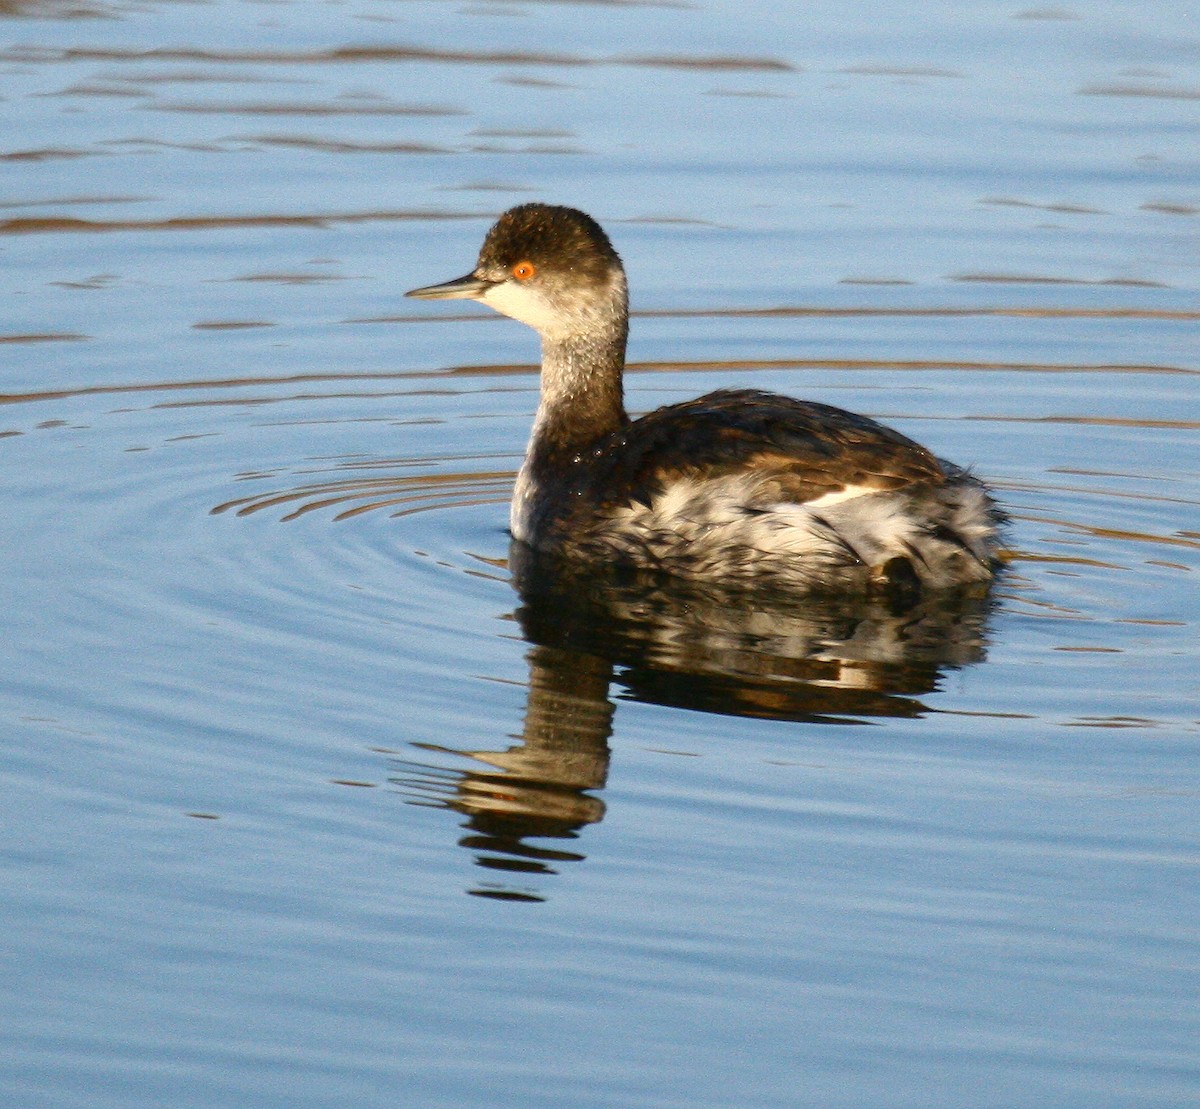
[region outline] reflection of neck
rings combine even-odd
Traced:
[[[517,781],[551,789],[585,790],[603,787],[606,778],[610,754],[608,745],[615,707],[607,696],[612,664],[606,660],[551,647],[533,646],[529,654],[530,670],[529,695],[521,743],[504,751],[471,751],[471,756],[503,771]]]
[[[530,673],[529,697],[522,738],[525,746],[506,752],[504,768],[525,778],[532,778],[546,784],[586,790],[604,786],[610,755],[608,744],[615,708],[607,696],[612,664],[601,658],[538,645],[529,651]]]
[[[570,835],[576,828],[604,819],[604,802],[587,791],[604,787],[610,758],[609,741],[615,707],[606,697],[612,669],[609,661],[556,648],[534,645],[529,653],[530,671],[529,698],[521,742],[503,751],[475,750],[465,753],[496,770],[467,772],[459,784],[455,807],[472,814],[472,827],[516,840],[526,835]]]

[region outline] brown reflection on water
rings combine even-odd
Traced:
[[[750,71],[759,72],[796,72],[797,68],[790,63],[776,59],[735,56],[635,55],[612,59],[618,64],[641,67],[711,71],[738,72]]]
[[[580,146],[560,143],[539,142],[523,143],[476,142],[466,145],[462,148],[464,152],[478,154],[559,155],[568,156],[588,153],[586,149]]]
[[[1020,274],[981,272],[971,272],[951,275],[948,279],[956,282],[983,284],[1074,286],[1120,287],[1158,289],[1169,288],[1167,284],[1147,279],[1123,278],[1090,279],[1043,274]]]
[[[260,134],[262,135],[232,136],[227,141],[262,147],[278,147],[299,149],[338,154],[402,154],[429,155],[454,153],[453,148],[431,144],[407,141],[397,142],[370,142],[318,136],[277,134]]]
[[[59,333],[49,332],[43,333],[36,333],[0,335],[0,344],[25,344],[68,341],[83,341],[91,338],[84,334],[63,332]],[[10,398],[0,394],[0,404],[7,400],[20,398]]]
[[[1111,83],[1097,83],[1084,86],[1079,90],[1079,95],[1088,96],[1177,100],[1200,100],[1200,88],[1129,82],[1115,82]]]
[[[1200,214],[1200,207],[1183,203],[1167,201],[1154,201],[1140,205],[1141,210],[1176,216],[1192,216]]]
[[[336,117],[402,116],[407,117],[448,117],[468,114],[463,110],[444,106],[395,104],[370,100],[359,101],[290,103],[258,102],[234,103],[161,103],[153,105],[156,111],[190,114]]]
[[[561,128],[500,128],[482,127],[472,130],[470,134],[475,137],[486,138],[504,138],[558,140],[573,139],[577,137],[574,131]]]
[[[1172,420],[1122,417],[1103,417],[1054,415],[1056,416],[1024,416],[1018,417],[996,416],[975,416],[971,419],[982,422],[1019,423],[1024,424],[1037,423],[1086,426],[1096,426],[1150,429],[1172,429],[1183,430],[1200,429],[1200,420]]]
[[[63,147],[36,147],[9,151],[0,153],[0,162],[36,162],[74,159],[94,155],[97,151]]]
[[[261,71],[232,71],[226,67],[185,69],[173,66],[168,66],[158,70],[130,69],[114,71],[98,75],[101,79],[124,84],[134,87],[184,84],[191,85],[243,85],[247,84],[272,86],[287,85],[294,86],[308,84],[304,78],[290,76],[277,72],[266,74]]]
[[[985,591],[925,598],[914,605],[894,606],[883,597],[741,595],[659,579],[624,579],[545,562],[521,545],[512,544],[509,562],[522,603],[515,615],[530,646],[527,709],[519,742],[488,751],[417,742],[416,749],[470,759],[475,765],[465,769],[405,759],[392,780],[411,803],[450,809],[467,817],[460,843],[485,870],[528,878],[553,874],[558,863],[583,860],[585,854],[528,841],[578,839],[583,828],[604,818],[605,805],[595,794],[607,779],[615,707],[609,689],[615,679],[624,698],[716,714],[817,723],[850,723],[885,717],[919,717],[931,711],[920,698],[936,690],[945,672],[983,661],[991,599]],[[534,886],[496,879],[469,889],[473,895],[535,901],[545,898]]]
[[[1071,22],[1081,20],[1082,16],[1071,10],[1059,7],[1037,8],[1024,10],[1014,14],[1012,18],[1021,20],[1059,22]]]
[[[347,276],[339,274],[302,272],[265,272],[241,275],[223,280],[232,282],[289,285],[315,285],[348,280]]]
[[[0,15],[33,18],[88,19],[113,15],[113,5],[95,0],[0,0]]]
[[[1102,539],[1181,548],[1200,551],[1200,541],[1190,538],[1184,533],[1168,535],[1156,534],[1128,529],[1093,525],[1057,517],[1023,514],[1021,518],[1029,521],[1053,525],[1067,532]]]
[[[983,205],[997,207],[1009,207],[1023,209],[1030,209],[1061,214],[1086,214],[1099,215],[1106,214],[1103,210],[1085,205],[1066,202],[1050,203],[1045,203],[1010,197],[985,197],[978,202]]]
[[[684,583],[671,579],[606,575],[544,560],[518,543],[510,549],[510,566],[523,603],[518,615],[527,638],[533,642],[601,655],[622,667],[621,682],[635,698],[729,714],[812,721],[879,716],[914,716],[929,711],[915,698],[935,690],[942,670],[982,661],[990,599],[985,591],[926,596],[915,603],[855,595],[797,595],[760,591],[742,595],[709,583]]]
[[[836,72],[859,76],[877,76],[907,79],[923,78],[966,79],[966,73],[937,66],[906,66],[882,63],[865,63],[841,68]]]
[[[468,817],[459,844],[474,854],[476,865],[493,872],[529,876],[554,874],[556,864],[583,860],[583,853],[528,842],[532,840],[575,840],[584,826],[601,821],[606,805],[591,792],[605,786],[610,759],[609,740],[615,708],[608,696],[612,665],[605,659],[536,645],[529,651],[529,698],[519,742],[499,750],[456,750],[438,745],[415,743],[419,750],[470,758],[483,767],[455,771],[411,760],[400,765],[401,775],[390,779],[413,804],[449,808]],[[507,900],[544,900],[536,892],[499,880],[481,883],[468,893]]]
[[[389,222],[422,220],[477,219],[487,218],[486,214],[404,209],[351,212],[334,212],[318,214],[266,214],[211,216],[181,216],[162,219],[124,220],[106,220],[51,216],[41,217],[17,217],[0,220],[0,234],[60,233],[65,232],[186,231],[257,227],[299,227],[322,228],[339,223]]]
[[[83,46],[60,48],[52,47],[16,46],[0,52],[0,61],[35,63],[84,61],[140,62],[194,62],[222,64],[253,64],[294,66],[309,64],[380,62],[431,62],[568,66],[596,64],[580,56],[529,51],[461,51],[403,45],[354,45],[312,50],[261,50],[214,49],[199,47],[158,47],[150,48]]]
[[[54,205],[112,205],[145,203],[157,199],[152,195],[122,194],[77,194],[49,196],[34,200],[11,200],[0,202],[0,209],[9,210]]]
[[[1189,497],[1172,496],[1162,492],[1163,479],[1157,476],[1152,478],[1139,474],[1085,469],[1053,468],[1045,471],[1050,474],[1074,474],[1095,478],[1112,478],[1153,482],[1155,491],[1151,492],[1144,489],[1134,492],[1109,487],[1105,488],[1045,481],[1041,481],[1035,485],[1011,481],[1004,483],[1003,488],[1010,491],[1019,489],[1031,492],[1099,496],[1106,500],[1132,500],[1140,503],[1170,505],[1190,505],[1200,508],[1200,501]]]
[[[53,390],[34,390],[18,393],[0,394],[0,404],[32,404],[86,396],[236,390],[252,387],[277,387],[300,384],[378,382],[434,378],[446,376],[444,371],[352,373],[322,372],[206,379],[86,385]],[[64,333],[0,336],[0,342],[24,342],[85,339],[89,337]],[[267,397],[238,396],[227,403],[265,403],[298,399],[291,393]],[[464,368],[465,373],[477,372],[472,368]],[[512,368],[500,367],[500,372],[507,372]],[[210,401],[189,402],[203,405]],[[174,406],[165,402],[162,407]],[[353,395],[367,395],[360,392]]]
[[[316,50],[221,50],[193,47],[159,47],[146,49],[84,46],[62,48],[19,46],[0,51],[1,61],[28,63],[99,61],[135,63],[168,61],[202,63],[278,65],[323,65],[343,63],[409,62],[484,65],[563,67],[627,66],[733,72],[794,72],[795,66],[776,58],[733,55],[684,55],[592,57],[573,54],[518,50],[455,50],[395,44],[348,45]]]
[[[200,321],[192,325],[193,330],[206,331],[231,331],[273,327],[277,325],[269,321],[245,320],[213,320],[209,321]]]

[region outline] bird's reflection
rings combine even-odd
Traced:
[[[432,744],[416,744],[420,749],[469,756],[483,767],[454,772],[414,762],[404,763],[405,777],[394,779],[415,801],[455,809],[468,817],[460,845],[475,852],[477,865],[493,871],[530,876],[554,872],[555,863],[581,860],[585,856],[565,849],[533,845],[527,840],[573,840],[581,827],[603,819],[605,804],[590,791],[602,788],[607,778],[614,707],[607,694],[613,668],[609,660],[534,643],[529,653],[530,673],[527,708],[520,742],[503,750],[452,751]],[[537,900],[537,896],[513,888],[498,879],[471,891],[482,896]]]
[[[528,700],[520,741],[502,750],[456,750],[419,744],[424,750],[470,757],[477,765],[465,771],[409,761],[395,780],[415,803],[451,808],[467,816],[466,834],[460,841],[494,877],[470,892],[503,899],[542,900],[533,888],[511,884],[553,872],[557,863],[583,859],[580,852],[528,842],[577,839],[581,829],[604,818],[604,804],[595,794],[607,779],[614,708],[608,692],[615,681],[623,698],[723,714],[822,723],[850,723],[885,717],[918,717],[929,711],[919,698],[935,690],[944,672],[983,660],[991,601],[988,592],[942,594],[916,599],[853,596],[737,595],[706,586],[578,572],[545,562],[515,543],[509,562],[521,603],[515,615],[530,646]]]

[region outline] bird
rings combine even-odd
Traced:
[[[921,593],[989,583],[994,578],[1003,514],[985,485],[968,470],[937,457],[925,447],[865,415],[752,388],[725,388],[630,419],[624,403],[623,378],[629,325],[628,284],[622,261],[600,224],[577,208],[526,202],[503,213],[487,233],[473,269],[462,277],[408,291],[407,296],[425,300],[473,299],[536,330],[541,338],[540,399],[511,501],[510,530],[514,543],[571,566],[646,572],[737,589]]]

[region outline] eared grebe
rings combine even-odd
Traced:
[[[488,233],[472,273],[451,281],[410,291],[407,296],[429,299],[475,299],[537,330],[543,340],[540,403],[513,497],[510,522],[513,538],[540,551],[572,560],[661,571],[738,587],[772,583],[793,589],[942,588],[990,580],[1000,514],[980,482],[902,435],[868,418],[835,408],[754,390],[722,390],[630,420],[624,408],[622,382],[628,326],[627,284],[621,261],[598,223],[578,210],[530,203],[506,211]]]

